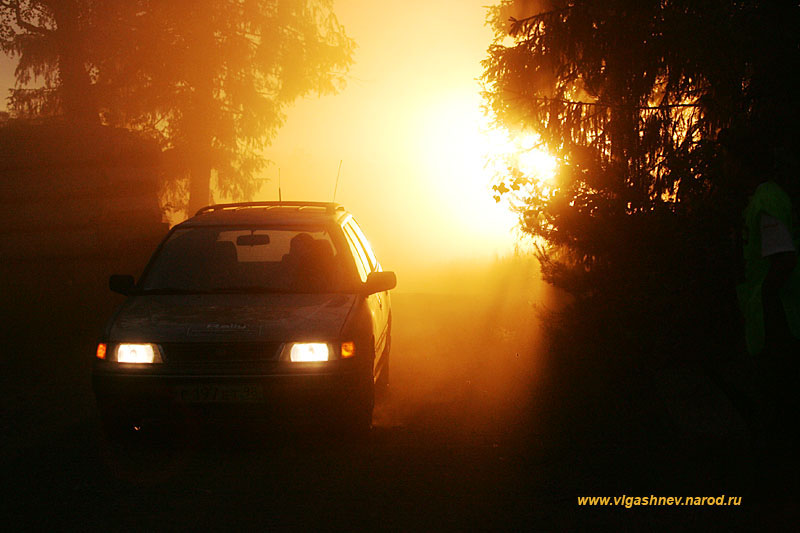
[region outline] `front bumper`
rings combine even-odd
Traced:
[[[353,361],[334,361],[328,363],[301,365],[289,363],[276,364],[271,367],[236,373],[219,372],[214,369],[177,369],[164,365],[145,367],[98,362],[93,373],[93,387],[99,409],[103,417],[135,419],[180,417],[188,415],[198,415],[221,418],[275,416],[295,418],[309,418],[346,416],[355,411],[372,407],[371,376]]]

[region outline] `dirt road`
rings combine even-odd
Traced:
[[[189,436],[142,441],[138,449],[121,451],[106,442],[99,431],[89,384],[91,338],[59,342],[40,340],[37,348],[53,350],[42,363],[21,366],[19,353],[9,359],[8,368],[19,374],[5,388],[9,406],[4,417],[4,517],[13,529],[152,530],[241,529],[379,529],[400,530],[529,529],[561,531],[589,527],[664,527],[678,521],[689,528],[707,520],[742,524],[753,518],[752,509],[705,509],[655,510],[580,508],[576,496],[675,492],[713,495],[743,488],[740,477],[729,475],[729,464],[724,458],[711,465],[702,458],[673,460],[665,449],[631,454],[630,449],[592,448],[552,435],[554,407],[543,384],[547,360],[535,312],[545,301],[544,292],[530,284],[530,271],[491,271],[483,287],[459,293],[396,293],[393,298],[395,332],[393,341],[391,394],[376,408],[371,441],[360,447],[315,431],[295,432],[288,428],[201,427]]]

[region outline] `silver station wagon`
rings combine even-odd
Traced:
[[[289,416],[309,420],[329,421],[357,431],[370,429],[376,389],[388,385],[392,314],[388,291],[396,286],[395,273],[383,271],[366,237],[350,213],[337,204],[312,202],[252,202],[208,206],[171,230],[152,257],[138,282],[130,275],[114,275],[109,280],[110,288],[128,297],[108,323],[97,347],[93,371],[93,386],[102,422],[110,435],[118,436],[149,420],[186,416],[227,417]]]

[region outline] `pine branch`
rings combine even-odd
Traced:
[[[43,27],[36,26],[24,20],[21,13],[21,9],[19,0],[12,1],[4,0],[0,0],[0,5],[13,10],[15,15],[16,21],[19,26],[31,33],[37,33],[41,35],[49,35],[53,33],[53,31]]]
[[[574,4],[568,5],[562,8],[554,9],[549,11],[543,12],[520,19],[517,19],[513,17],[510,17],[509,21],[516,25],[523,25],[532,22],[538,21],[548,16],[565,12],[581,5],[581,3]]]
[[[626,109],[651,110],[658,110],[674,108],[698,108],[702,105],[696,102],[692,103],[661,104],[657,106],[640,106],[621,104],[615,104],[599,102],[586,102],[574,101],[556,98],[538,97],[528,97],[528,99],[547,103],[552,102],[560,103],[566,105],[578,107],[600,107]]]

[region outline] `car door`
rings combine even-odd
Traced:
[[[387,336],[386,317],[388,312],[385,308],[387,303],[385,293],[374,293],[366,297],[366,303],[371,317],[375,352],[374,371],[383,363],[380,359],[387,342]],[[366,282],[368,274],[374,271],[364,248],[348,220],[343,226],[344,233],[353,253],[361,279]]]
[[[355,219],[351,217],[347,223],[350,228],[357,238],[366,254],[366,257],[369,263],[372,272],[381,272],[382,268],[376,257],[371,245]],[[380,319],[380,323],[383,327],[380,331],[388,333],[387,329],[391,310],[389,291],[384,291],[376,294],[379,303]]]

